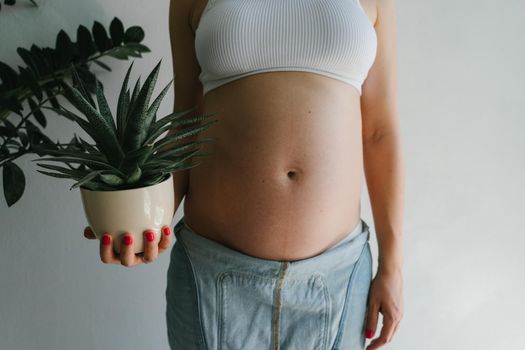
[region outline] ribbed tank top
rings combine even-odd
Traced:
[[[202,12],[195,34],[195,53],[201,69],[199,79],[203,86],[203,94],[229,82],[254,74],[273,71],[303,71],[315,73],[339,80],[354,86],[361,96],[363,83],[376,57],[377,39],[375,30],[358,0],[209,0]]]

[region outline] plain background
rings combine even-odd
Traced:
[[[386,349],[473,349],[484,350],[521,348],[525,342],[523,327],[525,284],[522,269],[525,265],[523,220],[525,191],[524,137],[525,57],[525,3],[519,0],[398,1],[399,69],[399,102],[407,179],[405,230],[405,314],[397,333]],[[81,235],[86,222],[77,190],[68,191],[71,183],[40,175],[28,156],[18,162],[27,173],[27,190],[20,202],[10,208],[0,199],[0,350],[45,349],[168,349],[165,320],[165,288],[169,254],[162,254],[154,263],[129,269],[119,265],[103,265],[98,258],[98,241],[88,241]],[[145,43],[153,51],[135,62],[132,80],[149,72],[161,57],[163,62],[156,93],[173,77],[167,18],[169,1],[114,0],[110,2],[92,1],[37,0],[39,8],[26,7],[27,1],[19,0],[15,8],[4,7],[0,14],[0,60],[13,65],[22,63],[16,54],[17,46],[29,48],[32,43],[53,47],[56,34],[62,28],[75,39],[78,24],[90,27],[96,19],[107,27],[114,16],[120,17],[126,27],[137,24],[145,28]],[[99,76],[114,103],[129,61],[103,60],[114,69],[111,73],[99,69]],[[52,117],[46,133],[65,142],[78,130],[70,121]],[[367,192],[363,187],[363,218],[371,225],[375,272],[377,257],[377,244]],[[174,93],[171,89],[159,111],[164,115],[172,111]],[[182,203],[173,222],[182,216]]]

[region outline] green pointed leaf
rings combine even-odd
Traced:
[[[2,102],[7,110],[11,111],[22,117],[23,117],[22,112],[24,108],[15,96],[10,96]],[[23,85],[22,79],[19,79],[19,85]],[[18,84],[17,87],[18,89]]]
[[[118,170],[118,169],[105,162],[91,159],[87,159],[82,157],[49,157],[45,158],[40,158],[34,161],[52,161],[83,164],[91,169],[98,170],[97,168],[101,168],[103,169],[110,170],[123,176],[125,175]]]
[[[134,42],[137,43],[141,42],[144,38],[145,34],[142,28],[138,26],[133,26],[128,28],[125,32],[124,38],[123,39],[124,43]]]
[[[140,178],[142,174],[142,169],[138,166],[136,166],[127,178],[126,181],[126,183],[131,184],[136,183]]]
[[[103,52],[111,48],[111,43],[109,38],[107,35],[106,29],[104,27],[100,22],[96,21],[95,21],[92,27],[92,31],[96,47],[101,52]]]
[[[191,118],[177,119],[170,122],[163,126],[159,129],[152,127],[145,143],[151,143],[155,141],[162,134],[167,131],[181,126],[194,124],[199,123],[199,125],[203,125],[200,122],[210,118],[213,114],[198,116]]]
[[[53,71],[52,66],[52,64],[47,60],[42,51],[42,49],[34,44],[32,44],[30,48],[30,52],[32,56],[31,56],[36,65],[38,69],[39,75],[42,76],[49,74]]]
[[[148,105],[151,98],[160,69],[162,58],[157,64],[153,70],[148,76],[138,94],[128,118],[123,140],[123,146],[125,150],[133,150],[140,147],[147,136],[148,129],[146,123]]]
[[[123,167],[125,168],[129,168],[129,164],[135,164],[139,166],[142,166],[152,154],[153,152],[153,145],[147,145],[135,150],[127,153],[124,161],[123,162]]]
[[[80,186],[87,182],[88,182],[96,177],[103,172],[101,170],[97,170],[89,173],[84,177],[70,187],[70,191],[71,190]]]
[[[37,169],[36,171],[43,174],[57,178],[65,178],[74,179],[72,176],[60,173],[49,172]]]
[[[37,66],[35,59],[29,50],[26,49],[21,47],[18,47],[16,51],[29,68],[30,68],[37,79],[41,74]]]
[[[42,106],[42,108],[49,109],[54,111],[58,114],[63,116],[72,121],[76,122],[98,145],[97,138],[98,140],[96,129],[89,123],[76,115],[72,112],[62,107],[58,109],[52,107]]]
[[[85,176],[86,171],[76,170],[60,166],[48,164],[43,164],[37,163],[37,166],[39,166],[43,168],[56,171],[67,175],[74,176],[81,178],[81,177]]]
[[[129,93],[127,93],[128,89],[128,84],[130,73],[134,63],[133,60],[128,69],[123,82],[121,88],[118,100],[117,109],[117,117],[116,115],[117,123],[117,133],[119,141],[122,145],[122,136],[124,133],[127,114],[129,106]]]
[[[73,87],[71,87],[66,83],[64,83],[64,96],[80,111],[86,116],[89,121],[90,126],[94,128],[95,132],[92,136],[101,150],[113,165],[119,164],[124,156],[123,150],[121,148],[114,131],[114,126],[110,125],[100,114],[97,110],[92,107],[81,95],[79,91]]]
[[[189,136],[194,135],[208,128],[212,124],[218,121],[214,120],[207,123],[197,126],[183,129],[176,132],[167,137],[162,139],[155,143],[154,150],[157,150],[178,140]]]
[[[94,74],[90,71],[89,67],[79,66],[78,69],[78,73],[82,80],[85,84],[86,89],[89,93],[94,94],[95,92],[95,85],[97,78],[95,74]]]
[[[121,46],[120,49],[123,52],[127,55],[133,57],[142,57],[142,54],[129,46],[129,44],[124,44],[124,46]]]
[[[124,28],[122,22],[116,17],[114,17],[110,24],[110,33],[113,43],[113,45],[117,46],[119,45],[123,42],[124,34]]]
[[[54,108],[60,108],[60,104],[59,104],[57,99],[56,99],[55,95],[52,90],[47,86],[43,86],[44,90],[51,104]]]
[[[112,113],[109,106],[104,94],[103,87],[102,83],[98,79],[96,82],[96,94],[98,106],[100,113],[112,130],[113,133],[116,137],[116,128]]]
[[[10,207],[14,204],[20,199],[24,192],[25,188],[25,176],[22,170],[19,166],[12,162],[8,162],[3,164],[3,186],[4,194],[8,207]]]
[[[107,52],[107,55],[114,58],[122,60],[127,60],[129,57],[128,51],[125,48],[121,47],[116,47]]]
[[[9,121],[8,119],[4,119],[3,122],[8,132],[8,136],[16,137],[17,134],[16,131],[17,130],[14,124]]]
[[[144,171],[154,169],[162,169],[170,167],[174,165],[174,162],[170,160],[157,159],[143,166]]]
[[[79,136],[79,140],[84,151],[92,153],[94,152],[99,153],[99,151],[92,145],[87,142],[81,138]]]
[[[146,46],[142,44],[131,42],[125,44],[126,47],[135,51],[138,52],[144,53],[151,52],[151,50]]]
[[[39,144],[42,139],[42,135],[43,135],[40,129],[34,124],[29,120],[25,120],[25,125],[30,145],[31,144]]]
[[[120,185],[124,183],[124,180],[120,177],[116,175],[112,174],[101,174],[100,177],[103,182],[109,185],[114,186]]]
[[[37,98],[40,102],[43,98],[43,93],[41,88],[39,84],[38,83],[38,79],[30,69],[22,67],[19,66],[20,73],[19,77],[21,82],[26,85]]]
[[[0,80],[2,80],[2,83],[4,87],[8,90],[9,90],[17,86],[18,86],[18,74],[9,66],[3,62],[0,62]]]
[[[128,109],[127,117],[126,117],[128,120],[132,109],[133,108],[138,96],[138,94],[141,88],[141,76],[139,75],[134,86],[130,101],[130,105]]]
[[[56,156],[71,157],[79,158],[92,161],[105,163],[108,164],[105,158],[102,157],[96,154],[89,153],[85,153],[74,151],[64,150],[60,150],[46,149],[46,152],[50,155]],[[37,161],[41,159],[34,159],[36,160],[31,160],[33,161]]]
[[[28,143],[29,145],[29,140],[27,134],[22,131],[23,130],[18,130],[18,136],[23,146],[23,147],[27,147]]]
[[[170,123],[177,119],[182,119],[183,116],[191,112],[196,110],[197,106],[192,107],[185,110],[173,112],[165,116],[151,125],[150,130],[150,134],[156,131],[161,128],[164,124]]]
[[[37,121],[40,125],[45,128],[47,124],[47,123],[46,119],[44,115],[41,111],[36,102],[30,97],[28,97],[28,103],[29,105],[33,115]]]
[[[147,111],[145,125],[146,130],[149,130],[151,126],[156,120],[156,115],[162,101],[173,81],[173,78],[163,89],[161,92],[153,102]]]
[[[201,164],[200,162],[192,164],[190,163],[179,163],[170,167],[162,168],[150,169],[149,168],[147,172],[145,171],[144,173],[149,175],[150,174],[155,174],[159,172],[164,173],[168,173],[177,171],[181,171],[193,168]]]
[[[212,139],[210,138],[201,138],[203,139],[192,141],[188,141],[190,142],[176,144],[172,147],[167,149],[160,150],[155,154],[154,159],[159,159],[174,156],[172,155],[177,155],[181,153],[185,150],[196,146],[199,144],[209,143]]]
[[[195,156],[199,155],[200,149],[194,149],[196,150],[191,150],[180,154],[161,157],[157,158],[161,160],[166,160],[171,162],[174,163],[182,162]]]
[[[73,86],[78,89],[84,99],[86,99],[92,107],[96,107],[95,103],[83,80],[80,76],[79,73],[76,68],[73,64],[70,65],[71,69]]]
[[[112,71],[112,69],[104,63],[100,61],[95,59],[94,61],[93,59],[93,62],[101,67],[106,70],[110,72]]]
[[[88,28],[82,25],[80,25],[77,30],[77,43],[79,51],[80,56],[85,59],[89,57],[96,52],[96,49],[90,32]]]
[[[73,51],[73,45],[67,33],[62,29],[57,36],[56,41],[55,58],[58,62],[57,63],[59,67],[64,67],[68,65],[72,59]]]

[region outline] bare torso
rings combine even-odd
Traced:
[[[363,167],[360,98],[358,91],[352,86],[328,77],[308,72],[285,71],[255,74],[223,85],[209,92],[203,99],[202,114],[217,113],[214,117],[218,122],[199,134],[199,138],[210,137],[215,140],[201,148],[212,155],[199,158],[200,165],[190,170],[189,185],[184,202],[185,221],[196,233],[249,255],[271,260],[299,260],[317,255],[344,238],[360,221],[360,198],[363,181]],[[202,1],[196,12],[202,11],[206,0]],[[200,15],[195,15],[195,28]]]

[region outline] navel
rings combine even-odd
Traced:
[[[292,169],[287,172],[287,177],[292,180],[294,180],[297,176],[297,171]]]

